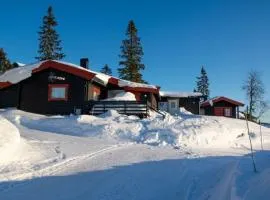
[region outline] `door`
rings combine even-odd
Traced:
[[[168,100],[168,105],[169,103],[168,107],[169,113],[174,114],[178,112],[179,108],[179,103],[178,99],[173,99],[175,100]]]
[[[223,112],[224,114],[223,109],[225,108],[221,107],[215,107],[214,110],[214,115],[217,116],[223,116]]]
[[[220,116],[231,117],[232,115],[232,108],[230,107],[215,107],[214,110],[214,115],[216,116]]]

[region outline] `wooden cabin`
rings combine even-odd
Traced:
[[[200,110],[200,101],[202,97],[203,97],[201,93],[195,92],[176,92],[160,91],[160,95],[161,99],[159,103],[159,107],[161,111],[162,110],[171,113],[169,114],[173,114],[178,113],[181,107],[190,112],[193,114],[199,114]]]
[[[223,96],[219,96],[205,101],[201,103],[200,108],[201,106],[201,114],[207,115],[218,116],[222,116],[234,118],[239,118],[239,108],[240,106],[244,106],[244,104],[238,101],[233,100],[229,98]]]
[[[93,113],[93,107],[98,103],[103,105],[103,112],[109,109],[112,104],[123,105],[125,103],[124,107],[138,104],[144,104],[156,108],[159,97],[159,87],[152,85],[136,83],[120,79],[97,72],[89,70],[87,65],[88,61],[87,59],[81,60],[81,66],[59,61],[49,60],[12,69],[6,72],[0,76],[0,108],[15,107],[22,110],[35,113],[44,114],[59,114],[64,115],[74,113],[81,114],[79,113],[89,114]],[[107,98],[111,98],[122,92],[130,92],[134,94],[136,98],[135,102],[129,101],[120,103],[118,102],[109,102],[101,101]]]

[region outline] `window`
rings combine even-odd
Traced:
[[[175,102],[171,102],[171,107],[172,109],[176,108],[176,103]]]
[[[48,87],[48,101],[67,101],[68,99],[68,84],[49,84]]]
[[[101,92],[101,89],[99,87],[95,86],[90,83],[88,85],[88,89],[87,100],[99,100]]]
[[[229,117],[231,117],[232,116],[231,112],[231,108],[224,108],[224,116]]]

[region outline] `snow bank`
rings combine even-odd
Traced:
[[[3,164],[11,160],[12,158],[16,152],[20,143],[20,135],[18,130],[14,125],[4,118],[0,116],[0,128],[1,126],[0,133],[0,164]]]
[[[249,143],[245,120],[240,120],[222,117],[218,117],[191,115],[186,111],[182,110],[182,114],[174,116],[166,113],[165,119],[159,115],[153,115],[149,118],[145,119],[140,119],[135,116],[128,116],[122,115],[113,110],[111,110],[104,114],[99,116],[82,115],[80,116],[53,116],[49,117],[31,114],[31,115],[21,111],[15,110],[9,111],[9,115],[20,115],[20,124],[29,128],[34,129],[62,134],[88,137],[111,138],[115,140],[129,142],[144,143],[152,145],[169,145],[181,147],[198,148],[249,148]],[[253,134],[252,141],[255,148],[260,146],[260,139],[259,126],[254,123],[250,123],[250,129]],[[270,129],[265,127],[261,127],[264,134],[264,141],[270,140]]]
[[[191,115],[192,115],[194,114],[188,111],[183,107],[180,107],[180,114]]]
[[[111,98],[104,99],[103,101],[136,101],[135,95],[133,93],[129,92],[120,92],[122,93],[118,93],[115,97]]]

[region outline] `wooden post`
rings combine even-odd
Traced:
[[[248,118],[246,114],[246,120],[247,130],[249,138],[250,144],[251,157],[252,159],[254,172],[257,172],[256,165],[254,159],[253,149],[252,144],[250,133],[248,121]],[[247,107],[247,113],[248,111],[248,105]]]
[[[260,120],[259,119],[260,130],[261,144],[261,150],[263,150],[263,141],[262,137],[261,124]]]

